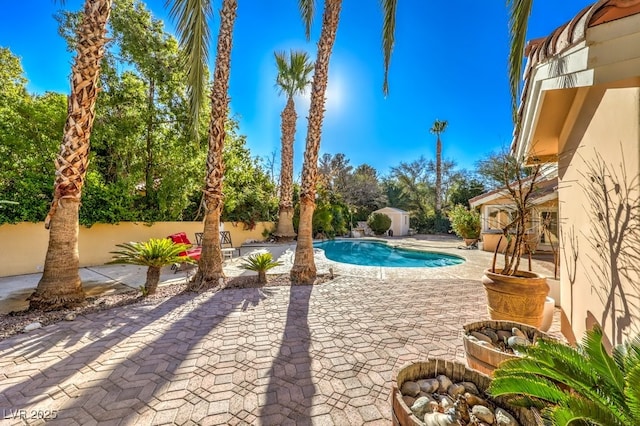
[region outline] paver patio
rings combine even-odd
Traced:
[[[55,410],[58,417],[47,424],[229,424],[296,425],[389,424],[391,417],[389,394],[393,376],[405,362],[431,357],[463,362],[462,324],[487,317],[484,292],[479,281],[466,279],[439,279],[405,280],[343,276],[316,286],[275,287],[224,290],[216,293],[185,293],[158,304],[144,303],[78,317],[75,321],[59,323],[0,342],[0,408],[7,424],[43,423],[32,417]]]

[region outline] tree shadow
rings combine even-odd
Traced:
[[[257,288],[252,289],[228,291],[222,290],[215,293],[186,293],[167,300],[148,312],[141,309],[127,312],[129,314],[140,314],[135,318],[122,318],[118,328],[76,351],[71,351],[62,359],[4,390],[0,399],[0,406],[23,407],[43,401],[53,394],[64,394],[71,399],[62,399],[64,406],[59,408],[58,419],[68,418],[104,421],[136,417],[145,411],[151,401],[165,401],[165,394],[173,390],[171,381],[180,375],[179,385],[184,392],[184,378],[179,369],[196,347],[211,346],[202,353],[216,357],[215,339],[205,340],[232,312],[256,306],[270,295],[270,291]],[[203,375],[213,375],[213,366],[205,365],[202,370]],[[193,395],[193,401],[202,400],[199,396]],[[87,373],[90,382],[81,376]],[[105,375],[92,374],[92,370]]]
[[[592,273],[588,275],[592,290],[597,294],[604,306],[600,324],[604,330],[611,330],[612,345],[618,345],[635,332],[631,328],[634,322],[640,321],[640,283],[638,279],[640,275],[640,192],[638,175],[629,178],[623,161],[617,169],[605,162],[600,154],[596,152],[591,160],[585,160],[586,170],[582,175],[584,183],[581,185],[588,199],[591,218],[591,226],[585,236],[592,250],[587,256],[590,261]],[[621,147],[621,158],[625,157]]]
[[[266,404],[260,408],[260,416],[262,424],[269,425],[280,425],[286,420],[293,420],[296,425],[311,425],[311,419],[310,414],[313,398],[316,392],[311,370],[310,344],[311,340],[310,330],[308,322],[309,302],[314,285],[290,286],[290,296],[282,342],[277,356],[274,360],[268,375],[269,379],[266,396]]]

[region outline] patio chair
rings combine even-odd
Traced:
[[[181,243],[186,244],[191,247],[186,250],[178,254],[181,256],[185,256],[197,261],[200,259],[201,253],[201,247],[197,247],[193,248],[193,244],[189,240],[185,232],[175,233],[166,237],[170,239],[175,243]],[[183,263],[181,264],[176,264],[172,265],[171,269],[176,273],[186,264]]]
[[[232,259],[235,251],[240,255],[240,248],[234,248],[232,242],[231,237],[229,231],[220,231],[220,237],[221,249],[223,258],[227,258]],[[202,232],[195,233],[197,246],[201,248],[203,234]]]

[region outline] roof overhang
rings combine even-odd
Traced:
[[[617,87],[637,86],[640,73],[640,14],[635,14],[594,26],[589,26],[590,15],[586,13],[557,30],[545,41],[535,41],[525,69],[525,85],[519,112],[520,126],[517,130],[512,143],[512,151],[528,165],[544,162],[557,162],[559,150],[570,133],[586,98],[589,86],[617,84]]]

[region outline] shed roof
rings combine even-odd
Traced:
[[[392,207],[384,207],[373,212],[381,212],[385,211],[389,212],[389,211],[397,213],[409,214],[410,213],[406,211],[398,208]]]

